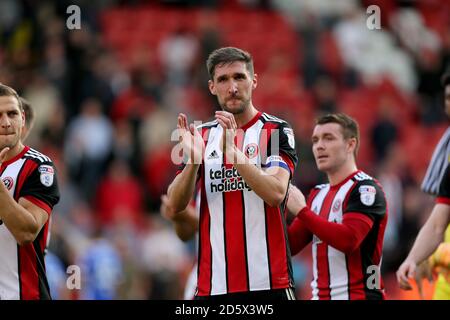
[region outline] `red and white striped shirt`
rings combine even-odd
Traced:
[[[297,253],[312,240],[313,271],[312,292],[312,299],[337,300],[372,299],[384,299],[384,288],[380,270],[384,232],[387,224],[387,207],[384,193],[378,182],[368,175],[361,171],[356,171],[339,184],[332,186],[326,184],[317,186],[312,190],[308,199],[308,206],[300,212],[295,220],[289,227],[289,238],[293,254]]]
[[[220,143],[223,131],[216,120],[200,127],[206,144],[203,162],[199,169],[200,189],[200,216],[197,296],[217,295],[240,292],[287,288],[293,286],[292,270],[287,235],[284,211],[285,202],[279,207],[271,207],[260,198],[244,181],[232,164],[224,164]],[[241,128],[245,133],[237,141],[237,146],[247,155],[251,163],[259,167],[279,166],[293,173],[297,160],[293,131],[286,122],[275,117],[259,112],[248,124]],[[270,147],[279,145],[279,149]]]
[[[45,272],[44,253],[47,243],[49,232],[49,220],[43,227],[34,242],[26,245],[20,246],[5,224],[0,219],[0,300],[13,300],[50,299],[50,294]],[[49,158],[41,153],[26,146],[22,152],[12,159],[2,163],[0,173],[2,181],[13,198],[17,201],[22,197],[43,209],[50,215],[52,208],[59,200],[59,194],[54,165]]]

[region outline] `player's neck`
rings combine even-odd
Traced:
[[[354,161],[349,161],[334,171],[327,172],[328,179],[331,186],[334,186],[339,184],[347,178],[353,173],[357,171],[358,170],[356,165]]]
[[[240,128],[244,126],[248,123],[255,117],[258,112],[258,110],[254,107],[252,103],[250,102],[248,106],[245,110],[245,111],[240,114],[236,114],[234,115],[236,123],[238,128]]]

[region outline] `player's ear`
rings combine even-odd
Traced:
[[[216,89],[213,81],[212,80],[208,80],[208,86],[211,93],[211,94],[216,95]]]
[[[258,79],[257,81],[258,76],[255,72],[252,79],[252,88],[253,90],[256,89],[258,81]]]
[[[357,143],[356,138],[349,138],[348,141],[348,149],[349,153],[352,153],[352,155],[355,151]]]

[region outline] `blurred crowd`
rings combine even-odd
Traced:
[[[256,108],[288,120],[295,131],[300,161],[294,181],[305,193],[314,185],[324,181],[324,176],[317,171],[311,151],[310,137],[315,117],[325,112],[344,111],[360,122],[362,141],[358,164],[360,168],[378,178],[385,189],[389,206],[389,223],[385,238],[383,268],[388,298],[411,298],[398,290],[394,278],[394,272],[407,253],[420,227],[426,220],[434,199],[421,192],[419,186],[434,147],[448,125],[443,109],[443,90],[439,78],[450,65],[450,2],[437,0],[380,0],[368,1],[346,0],[137,0],[67,1],[1,0],[0,5],[0,81],[15,88],[35,108],[36,120],[33,130],[25,143],[50,156],[56,164],[62,199],[53,212],[47,266],[53,297],[59,299],[182,299],[184,285],[195,258],[195,242],[181,242],[159,212],[160,198],[175,175],[176,167],[171,161],[172,137],[178,112],[185,112],[190,120],[208,121],[218,107],[215,98],[208,93],[205,61],[211,51],[220,46],[237,46],[253,54],[259,84],[253,96]],[[293,259],[298,298],[309,298],[311,274],[310,251],[307,247],[304,253]],[[69,30],[66,24],[68,6],[77,4],[81,10],[81,29]],[[81,271],[81,290],[68,290],[66,268],[77,264]],[[372,4],[380,7],[381,29],[369,29],[366,9]]]

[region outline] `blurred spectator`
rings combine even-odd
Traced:
[[[144,157],[143,168],[146,186],[149,192],[149,195],[147,201],[147,205],[152,209],[157,210],[160,205],[160,196],[166,192],[167,188],[174,177],[175,173],[175,166],[171,158],[171,154],[173,150],[172,144],[160,144],[159,147],[147,153]]]
[[[82,276],[81,293],[80,298],[83,300],[112,300],[117,299],[118,288],[122,280],[123,269],[122,262],[117,251],[108,240],[103,238],[98,234],[92,241],[88,248],[83,252],[78,261]]]
[[[438,36],[432,30],[428,29],[422,17],[418,11],[412,8],[399,8],[391,18],[390,24],[392,28],[398,35],[400,40],[405,47],[415,55],[419,55],[425,49],[438,50],[440,46],[440,41]]]
[[[47,123],[49,118],[59,113],[63,115],[65,113],[58,109],[61,102],[60,97],[60,93],[55,86],[50,83],[47,78],[39,74],[35,74],[29,86],[24,91],[23,95],[32,105],[35,111],[34,133],[29,136],[28,139],[29,144],[34,146],[39,143],[39,133],[43,130]]]
[[[63,263],[59,258],[59,257],[51,252],[47,252],[45,256],[46,271],[48,276],[48,281],[51,295],[53,300],[66,300],[70,298],[70,294],[66,284],[67,279],[69,275],[66,273],[66,269]]]
[[[442,107],[442,87],[440,82],[440,78],[442,74],[442,62],[439,53],[431,50],[423,50],[418,56],[417,71],[419,78],[418,92],[421,93],[420,110],[419,108],[422,122],[426,125],[432,125],[441,122],[445,117]]]
[[[389,149],[378,169],[378,179],[384,190],[386,197],[389,213],[389,222],[387,225],[384,237],[383,256],[383,268],[392,272],[396,270],[398,250],[399,243],[402,239],[400,236],[400,230],[403,217],[403,195],[402,173],[401,168],[404,167],[404,159],[400,148],[396,148],[394,144],[394,147]]]
[[[397,118],[396,111],[397,108],[394,104],[393,100],[387,97],[383,97],[380,102],[378,113],[378,118],[376,123],[372,129],[371,134],[372,143],[374,147],[375,155],[377,161],[383,161],[383,160],[390,149],[393,143],[397,141],[398,137],[399,131],[396,119]]]
[[[147,116],[143,121],[142,125],[140,126],[139,139],[143,154],[146,154],[155,151],[162,145],[166,145],[171,139],[172,131],[174,130],[172,124],[176,124],[177,120],[176,115],[165,108],[160,107],[152,113]]]
[[[170,36],[164,39],[160,45],[159,52],[160,59],[166,70],[166,75],[168,84],[179,85],[185,85],[189,82],[191,69],[192,67],[199,49],[199,44],[197,38],[190,34],[187,30],[182,27],[180,27],[177,31]]]
[[[83,102],[81,114],[76,117],[69,126],[67,141],[65,147],[65,160],[69,167],[69,173],[74,177],[81,189],[86,199],[91,199],[95,191],[98,182],[103,172],[106,159],[111,151],[113,132],[113,128],[109,119],[102,115],[101,110],[102,108],[97,99],[88,99]]]
[[[142,222],[143,216],[143,200],[142,189],[137,179],[132,176],[128,163],[120,159],[114,159],[110,165],[106,175],[100,182],[96,195],[96,207],[98,211],[98,217],[99,221],[104,228],[117,224],[127,224],[132,225],[137,228]]]
[[[36,143],[39,143],[44,146],[50,146],[58,149],[59,150],[63,149],[64,144],[66,139],[66,126],[65,113],[64,106],[58,101],[53,108],[53,112],[49,114],[44,123],[39,135],[35,135],[40,140]]]
[[[318,78],[316,83],[314,87],[314,96],[315,104],[317,107],[318,112],[323,113],[323,114],[336,112],[338,108],[337,103],[337,89],[335,84],[333,80],[329,76],[323,75]]]
[[[397,86],[404,90],[413,91],[416,85],[416,77],[413,68],[413,60],[400,48],[395,46],[392,36],[388,33],[382,30],[369,30],[366,25],[366,15],[359,9],[355,9],[334,27],[334,33],[336,40],[344,61],[347,65],[355,69],[362,74],[363,81],[369,84],[378,83],[383,75],[387,74],[393,79]]]
[[[425,212],[431,212],[432,201],[431,204],[428,198],[418,189],[417,185],[411,184],[413,185],[406,184],[408,185],[404,188],[403,207],[403,214],[399,231],[399,239],[401,239],[396,249],[396,261],[392,261],[391,267],[395,268],[399,266],[408,253],[420,228],[424,224],[426,217],[422,214]]]
[[[151,219],[151,227],[143,238],[141,251],[141,257],[144,268],[149,272],[152,284],[152,289],[150,293],[149,299],[182,299],[182,284],[176,274],[187,268],[190,272],[191,264],[186,248],[170,227],[159,216],[153,215]]]
[[[116,122],[115,127],[111,158],[116,159],[126,162],[132,171],[133,175],[139,175],[140,166],[141,158],[140,151],[141,153],[141,146],[137,140],[132,124],[127,120],[123,119]]]

